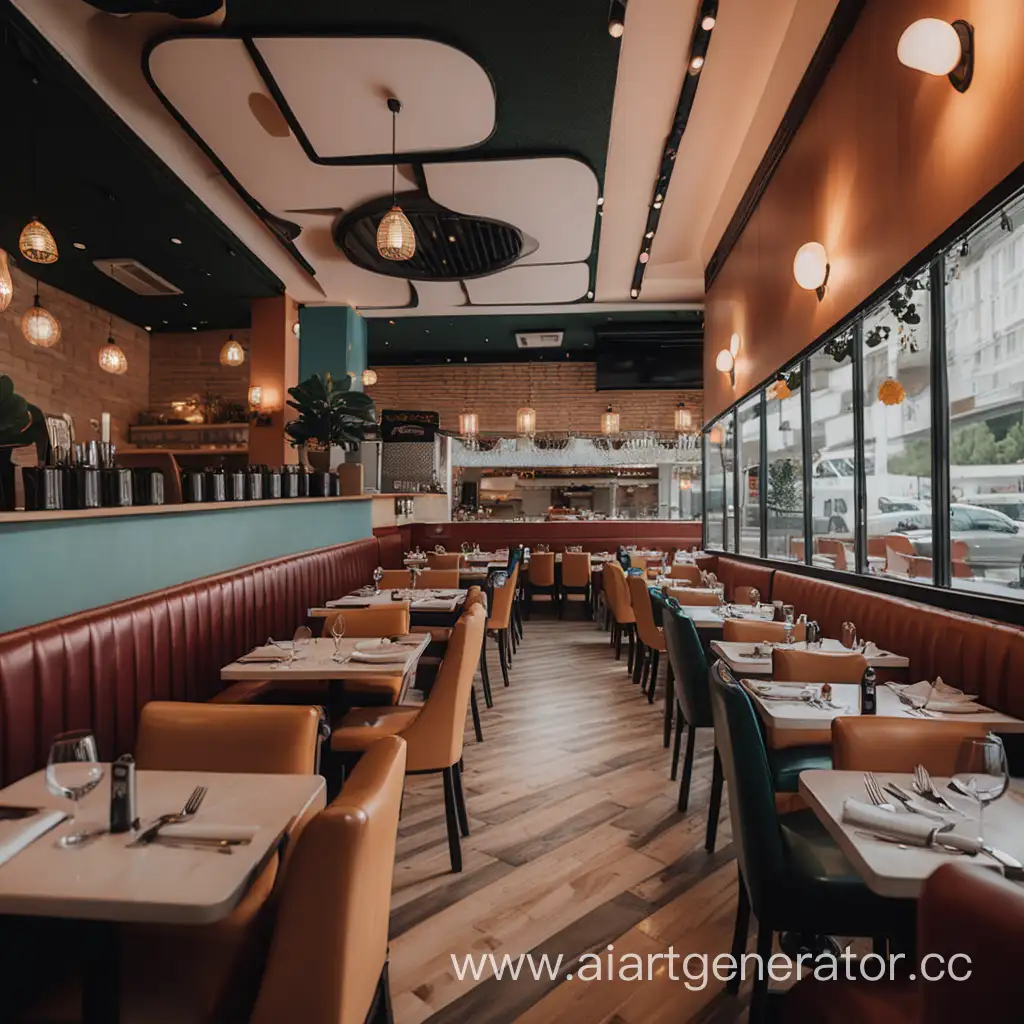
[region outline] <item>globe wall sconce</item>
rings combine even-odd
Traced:
[[[897,56],[900,62],[908,67],[936,77],[946,76],[957,91],[964,93],[972,82],[974,61],[973,28],[966,20],[956,20],[951,23],[935,18],[923,18],[914,22],[905,29],[897,43]]]
[[[728,348],[721,349],[716,358],[716,369],[729,375],[730,386],[735,387],[735,359],[738,354],[741,340],[738,333],[732,333]]]
[[[803,289],[815,291],[820,303],[824,297],[830,273],[830,265],[825,247],[820,242],[807,242],[798,249],[793,261],[793,274],[798,285]]]

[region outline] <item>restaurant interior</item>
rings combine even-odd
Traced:
[[[0,183],[0,1021],[39,1024],[387,1024],[934,1023],[1020,1019],[1024,946],[1024,384],[1024,5],[1018,0],[343,0],[0,0],[0,85],[7,142]]]

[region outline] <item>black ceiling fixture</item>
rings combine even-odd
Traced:
[[[702,0],[697,16],[690,44],[687,72],[684,79],[672,127],[666,140],[657,178],[654,185],[652,198],[630,290],[630,297],[635,300],[640,297],[645,273],[680,146],[692,109],[718,13],[718,0]]]
[[[611,0],[610,4],[609,13],[608,32],[614,38],[620,38],[624,33],[627,0]]]
[[[536,248],[536,243],[526,238],[518,228],[492,219],[453,212],[424,195],[412,193],[402,198],[402,208],[415,233],[416,249],[411,259],[400,261],[387,260],[377,250],[377,227],[383,214],[392,207],[393,200],[389,195],[372,201],[350,212],[334,226],[334,241],[355,265],[379,274],[411,280],[432,281],[465,280],[482,277],[506,268]]]
[[[85,0],[89,5],[106,13],[118,15],[140,13],[154,13],[170,15],[180,19],[192,19],[205,17],[219,10],[223,5],[224,0]]]

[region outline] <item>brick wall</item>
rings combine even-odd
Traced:
[[[35,281],[12,264],[14,294],[12,304],[0,317],[0,372],[13,378],[16,392],[47,413],[70,413],[74,418],[77,441],[99,439],[99,432],[92,429],[90,419],[99,420],[102,411],[111,413],[112,441],[119,446],[127,443],[127,426],[149,402],[149,335],[144,329],[114,317],[112,334],[128,358],[128,372],[120,377],[101,371],[96,358],[110,331],[108,312],[44,284],[40,289],[41,304],[61,322],[62,336],[57,346],[46,350],[29,344],[21,333],[20,321],[24,311],[33,304]],[[34,449],[19,449],[14,458],[20,464],[34,464]]]
[[[149,409],[171,414],[171,403],[202,395],[208,390],[226,400],[246,405],[249,382],[249,330],[232,331],[199,331],[180,334],[170,333],[153,335],[151,339],[150,358]],[[246,361],[239,367],[226,367],[219,363],[220,351],[232,332],[246,353]]]
[[[537,431],[599,433],[601,416],[609,404],[620,414],[621,430],[673,430],[674,412],[681,400],[692,410],[694,425],[702,423],[702,391],[596,391],[594,363],[537,364],[507,363],[502,364],[398,367],[375,367],[379,381],[367,390],[379,409],[389,408],[439,411],[442,429],[458,430],[458,416],[466,407],[479,414],[481,433],[511,435],[515,430],[516,409],[530,403],[537,412]]]

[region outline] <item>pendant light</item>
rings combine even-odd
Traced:
[[[404,261],[412,258],[416,250],[416,241],[413,227],[397,202],[396,181],[396,129],[397,115],[401,110],[401,103],[396,97],[389,97],[387,101],[388,108],[392,114],[392,151],[393,155],[392,168],[393,207],[382,218],[378,227],[376,239],[377,250],[382,258],[393,261]]]
[[[245,360],[245,353],[243,348],[235,339],[232,332],[220,352],[219,359],[221,365],[232,367],[237,367],[242,365]]]
[[[532,405],[533,379],[532,365],[528,365],[529,381],[529,404],[518,409],[516,415],[516,424],[517,434],[521,437],[533,437],[536,432],[536,413]]]
[[[476,438],[479,433],[479,418],[477,413],[473,412],[465,412],[459,415],[459,435],[468,439]]]
[[[58,260],[58,248],[52,233],[34,215],[23,229],[19,239],[19,249],[22,255],[31,262],[42,264],[52,264]],[[33,132],[31,146],[32,191],[34,199],[37,195],[37,155],[36,118],[33,116]],[[33,78],[33,84],[37,86],[38,82]]]
[[[371,387],[376,384],[378,380],[378,376],[375,370],[368,368],[362,372],[361,380],[364,387]]]
[[[693,428],[693,419],[691,411],[687,408],[684,402],[680,402],[675,412],[674,419],[675,430],[677,434],[689,434]]]
[[[62,331],[59,321],[41,305],[37,282],[37,290],[34,300],[34,304],[23,315],[21,321],[21,327],[23,335],[30,344],[43,348],[50,348],[56,345],[60,340]]]
[[[0,313],[9,308],[13,297],[13,283],[8,264],[8,254],[2,249],[0,249]]]
[[[127,373],[128,363],[124,351],[116,344],[112,331],[112,314],[109,313],[108,334],[107,342],[100,349],[98,355],[98,362],[101,369],[114,375],[123,375]]]
[[[601,430],[604,435],[609,436],[618,434],[620,430],[620,415],[609,405],[606,411],[601,418]]]

